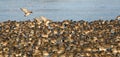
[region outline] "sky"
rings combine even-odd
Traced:
[[[52,20],[59,21],[67,19],[77,20],[81,20],[81,19],[89,21],[93,20],[102,19],[106,20],[113,19],[118,15],[120,15],[120,5],[119,7],[120,3],[119,4],[120,0],[0,0],[0,19],[1,17],[0,21],[5,21],[10,19],[11,20],[22,20],[22,21],[35,18],[35,17],[44,16]],[[34,14],[29,15],[31,16],[25,17],[24,18],[24,13],[19,9],[22,8],[26,8],[34,12],[32,13]]]

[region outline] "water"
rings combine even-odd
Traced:
[[[119,4],[120,0],[0,0],[0,21],[15,20],[22,21],[30,19],[33,19],[34,17],[45,16],[50,19],[56,21],[60,21],[68,19],[71,20],[71,19],[74,20],[85,20],[90,21],[99,19],[110,20],[108,19],[113,19],[118,15],[120,15],[120,5],[119,7],[120,3]],[[23,7],[33,11],[33,14],[29,15],[31,16],[25,17],[24,18],[24,14],[20,9],[20,8],[24,8]]]

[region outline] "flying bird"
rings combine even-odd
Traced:
[[[50,20],[47,18],[43,16],[39,16],[41,17],[36,17],[35,20],[41,23],[42,20],[46,26],[48,26],[50,22],[51,24],[52,20]]]
[[[47,18],[43,16],[40,16],[40,18],[45,22],[50,21],[52,21]]]
[[[31,14],[33,12],[25,8],[19,8],[26,14],[24,15],[25,17]]]
[[[120,15],[119,15],[115,18],[118,20],[120,20]]]

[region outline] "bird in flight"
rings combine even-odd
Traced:
[[[49,26],[49,22],[50,23],[53,21],[43,16],[41,16],[39,17],[34,18],[35,20],[39,22],[43,21],[46,26]]]
[[[120,20],[120,15],[119,15],[115,18],[118,20]]]
[[[25,8],[19,8],[26,14],[24,15],[25,17],[31,14],[33,12]]]

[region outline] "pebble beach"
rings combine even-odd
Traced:
[[[116,19],[110,20],[96,20],[88,22],[88,21],[81,20],[77,21],[69,20],[58,21],[46,20],[41,20],[41,18],[34,18],[33,20],[19,21],[15,21],[7,20],[9,21],[0,22],[0,57],[120,57],[120,20]]]

